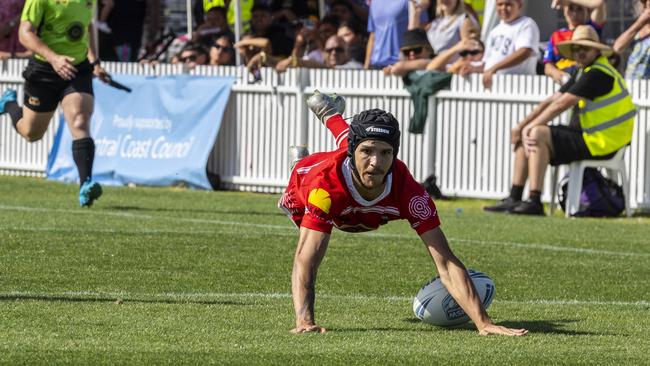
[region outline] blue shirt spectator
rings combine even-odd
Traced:
[[[409,14],[409,0],[373,0],[370,5],[368,24],[368,31],[370,34],[368,49],[369,54],[366,55],[366,68],[382,68],[395,63],[399,60],[400,50],[403,34],[408,30]],[[427,22],[428,18],[427,13],[422,13],[423,22]]]

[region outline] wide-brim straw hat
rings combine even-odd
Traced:
[[[600,42],[600,39],[595,29],[589,25],[580,25],[574,29],[574,31],[571,40],[559,43],[557,47],[561,55],[569,59],[574,60],[572,49],[572,45],[578,45],[595,48],[601,51],[602,56],[607,57],[613,53],[612,48],[607,45]]]

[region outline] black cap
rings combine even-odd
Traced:
[[[417,29],[409,30],[403,34],[403,38],[402,45],[400,50],[405,50],[420,47],[430,47],[430,44],[428,40],[426,32],[422,29]]]

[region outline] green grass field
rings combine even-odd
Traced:
[[[329,333],[290,335],[294,320],[290,294],[290,273],[297,231],[276,206],[278,196],[246,193],[193,191],[164,188],[109,188],[92,209],[80,209],[76,203],[77,187],[36,179],[0,177],[0,364],[316,364],[418,364],[484,365],[489,364],[650,364],[650,218],[615,219],[566,219],[559,217],[534,218],[484,214],[480,208],[486,201],[462,200],[437,202],[444,230],[454,251],[468,267],[485,272],[495,280],[498,292],[489,312],[497,323],[531,330],[524,338],[480,337],[471,324],[452,329],[432,327],[415,320],[412,311],[412,296],[436,272],[422,244],[406,222],[394,222],[371,234],[334,233],[318,277],[316,319]]]

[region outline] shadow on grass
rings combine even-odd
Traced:
[[[622,334],[607,333],[599,332],[591,332],[562,329],[571,324],[580,322],[579,320],[573,319],[559,319],[557,320],[520,321],[519,322],[509,321],[498,322],[497,325],[504,326],[510,328],[519,329],[521,328],[529,330],[529,334],[553,334],[577,336],[622,336]],[[440,327],[432,326],[432,329],[441,329],[453,331],[476,331],[476,328],[473,323],[466,323],[461,325],[450,327]],[[412,323],[421,323],[420,319],[409,318],[404,320],[405,322]]]
[[[95,297],[71,296],[41,295],[10,295],[0,294],[0,301],[33,301],[56,302],[67,302],[94,303],[107,302],[121,305],[135,303],[162,304],[176,304],[207,305],[242,306],[250,306],[254,304],[244,302],[228,300],[194,300],[172,299],[143,299],[139,298]]]
[[[193,209],[189,208],[185,209],[181,208],[166,208],[158,207],[152,208],[135,206],[113,205],[106,206],[103,206],[102,209],[109,210],[125,211],[152,212],[170,212],[177,213],[181,212],[196,213],[211,213],[215,214],[238,215],[263,216],[286,216],[283,212],[277,209],[277,212],[263,211],[230,210],[208,209]]]

